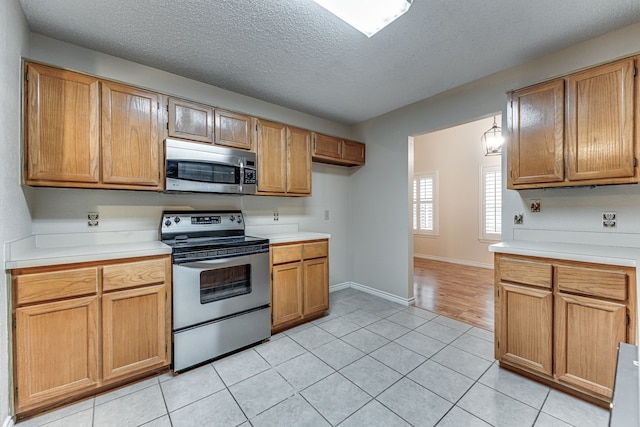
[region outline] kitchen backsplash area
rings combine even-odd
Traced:
[[[337,166],[313,163],[313,193],[312,197],[290,198],[267,196],[247,196],[212,194],[179,194],[116,190],[101,190],[24,187],[29,204],[34,235],[119,232],[157,231],[163,210],[170,209],[174,210],[239,209],[243,211],[247,226],[275,226],[292,225],[303,231],[331,233],[330,248],[331,259],[330,267],[331,284],[347,282],[349,265],[346,261],[348,252],[348,231],[347,222],[350,195],[349,177],[355,171]],[[99,213],[98,226],[88,226],[88,212]]]

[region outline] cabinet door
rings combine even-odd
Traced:
[[[634,59],[626,59],[571,75],[567,78],[568,86],[568,141],[568,179],[573,180],[586,180],[629,177],[633,177],[635,172],[634,163],[634,99]]]
[[[287,152],[286,129],[285,125],[278,123],[263,121],[259,121],[257,153],[258,192],[263,192],[284,193],[286,190],[286,168]]]
[[[98,298],[93,296],[43,304],[35,305],[16,309],[15,347],[16,389],[16,410],[20,412],[42,404],[48,400],[57,400],[97,386],[98,378]]]
[[[320,134],[314,134],[314,141],[313,156],[315,157],[328,158],[338,160],[342,159],[342,139],[326,135]]]
[[[329,306],[328,264],[328,258],[320,258],[303,262],[304,271],[304,286],[303,293],[304,297],[303,310],[303,316],[305,316],[326,311]]]
[[[498,349],[499,360],[548,375],[552,375],[552,345],[553,299],[551,290],[533,288],[500,283],[499,287],[500,330]]]
[[[99,86],[97,78],[36,64],[27,64],[26,126],[26,183],[31,185],[43,181],[99,183]]]
[[[252,121],[250,116],[240,114],[223,110],[215,109],[215,144],[241,149],[248,150],[252,150]]]
[[[146,287],[102,294],[103,365],[103,377],[105,381],[155,367],[159,367],[168,364],[168,344],[166,340],[165,304],[166,298],[164,284]]]
[[[110,82],[102,82],[102,171],[104,183],[151,189],[160,187],[160,167],[159,148],[160,142],[158,125],[159,103],[160,98],[158,94]]]
[[[287,130],[287,184],[286,189],[287,193],[304,194],[311,195],[311,170],[312,166],[311,151],[311,132],[301,129],[290,127]]]
[[[179,138],[208,143],[212,143],[214,134],[213,119],[213,108],[209,106],[197,103],[174,98],[170,98],[168,104],[168,113],[169,118],[168,125],[168,133],[170,137]]]
[[[365,165],[365,144],[357,142],[345,140],[343,141],[342,156],[343,160],[352,165]]]
[[[516,91],[512,94],[509,109],[509,126],[511,134],[508,159],[509,165],[509,189],[518,184],[529,184],[555,182],[564,181],[564,80],[561,79]]]
[[[302,299],[303,291],[302,285],[303,281],[303,268],[301,262],[273,266],[272,275],[272,328],[291,321],[302,319],[303,303]]]
[[[590,392],[599,394],[609,399],[612,397],[617,356],[617,347],[620,342],[627,342],[626,323],[626,306],[622,304],[559,293],[556,298],[555,348],[556,374],[560,381]]]

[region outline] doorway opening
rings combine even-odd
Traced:
[[[484,133],[493,127],[494,115],[476,121],[413,137],[413,240],[414,266],[413,270],[414,296],[417,306],[487,330],[493,330],[494,318],[493,275],[493,256],[488,250],[489,245],[501,240],[502,155],[486,155],[481,140]],[[496,112],[495,121],[501,124],[501,114]]]

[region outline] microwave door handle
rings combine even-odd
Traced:
[[[239,164],[240,169],[239,186],[239,191],[241,192],[243,191],[244,175],[245,174],[244,167],[244,162],[242,161],[240,161],[240,166]]]

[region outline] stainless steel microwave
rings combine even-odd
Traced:
[[[200,143],[171,139],[165,139],[165,146],[166,163],[165,170],[166,178],[165,192],[195,192],[216,193],[255,194],[257,186],[256,153]]]

